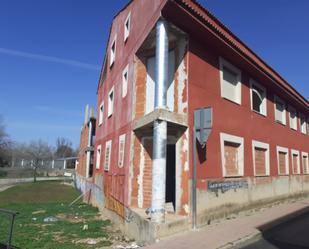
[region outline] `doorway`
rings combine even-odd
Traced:
[[[174,211],[176,210],[175,202],[176,188],[176,181],[175,177],[176,171],[176,148],[175,144],[167,144],[167,152],[166,171],[166,203],[173,203]]]

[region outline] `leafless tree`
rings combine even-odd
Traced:
[[[60,158],[70,157],[75,156],[75,154],[74,150],[72,146],[72,142],[68,139],[62,137],[58,137],[56,141],[55,157]]]
[[[6,132],[2,116],[0,114],[0,166],[2,166],[6,163],[3,162],[7,161],[8,155],[8,151],[10,143],[9,137]]]
[[[36,182],[37,175],[37,171],[40,166],[40,162],[44,160],[48,160],[52,159],[53,155],[53,151],[50,145],[47,143],[41,140],[36,140],[38,141],[33,141],[26,145],[21,145],[19,151],[20,149],[20,153],[22,153],[32,162],[33,172],[34,182]]]

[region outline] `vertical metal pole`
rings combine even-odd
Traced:
[[[152,180],[152,194],[151,221],[157,223],[165,223],[165,198],[166,176],[166,151],[167,129],[167,122],[160,120],[154,120],[153,141],[153,157]],[[155,77],[155,109],[161,108],[165,109],[166,107],[167,86],[168,72],[168,24],[163,20],[158,20],[156,27],[156,54]]]
[[[192,146],[193,146],[192,150],[193,156],[193,166],[192,185],[192,228],[195,229],[196,229],[197,210],[197,195],[196,191],[197,181],[197,162],[196,158],[197,154],[196,145],[196,134],[195,125],[194,123],[193,136],[193,141]]]
[[[11,225],[10,232],[7,245],[7,249],[11,249],[11,245],[13,230],[14,222],[15,218],[15,214],[12,214]]]

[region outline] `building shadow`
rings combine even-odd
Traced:
[[[0,243],[0,249],[7,249],[7,245],[2,243]],[[22,249],[22,248],[14,246],[11,246],[10,249]]]

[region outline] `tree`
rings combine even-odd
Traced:
[[[34,182],[36,182],[37,172],[37,171],[41,164],[39,163],[43,160],[48,160],[52,159],[53,155],[53,152],[51,146],[47,143],[41,140],[36,140],[38,141],[33,141],[26,145],[24,145],[20,146],[20,151],[30,159],[32,163],[33,171]]]
[[[58,158],[72,157],[75,156],[75,152],[72,146],[72,142],[71,141],[67,139],[62,137],[58,137],[56,141],[56,144],[55,157]]]
[[[7,165],[8,150],[10,143],[9,137],[5,131],[5,128],[2,116],[0,114],[0,167],[5,165],[6,163]]]

